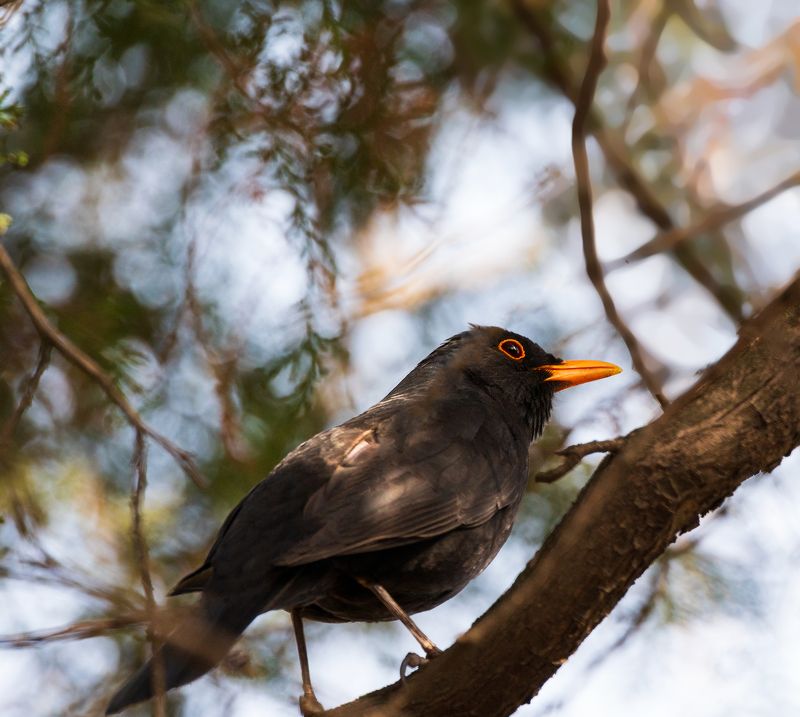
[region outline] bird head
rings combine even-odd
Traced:
[[[563,360],[547,352],[529,338],[500,327],[473,325],[470,331],[464,333],[459,352],[464,362],[474,365],[480,373],[493,376],[500,382],[509,382],[513,385],[539,386],[555,392],[620,373],[621,369],[614,364],[595,360]]]
[[[520,410],[512,412],[523,418],[534,437],[540,433],[550,413],[554,393],[567,388],[620,373],[621,369],[614,364],[592,360],[563,360],[547,352],[540,346],[526,337],[501,327],[472,325],[470,329],[454,336],[444,342],[427,357],[389,395],[409,392],[436,391],[437,384],[444,391],[449,391],[448,386],[464,381],[479,387],[503,403]]]

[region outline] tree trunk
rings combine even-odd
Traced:
[[[397,716],[442,717],[474,715],[478,717],[506,716],[531,700],[644,571],[678,535],[697,526],[699,517],[715,508],[749,476],[774,469],[800,442],[800,280],[800,275],[758,315],[745,323],[735,346],[655,421],[629,435],[622,450],[604,460],[567,514],[509,590],[456,643],[402,686],[395,684],[325,713],[331,717]]]

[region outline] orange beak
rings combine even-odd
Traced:
[[[546,382],[552,381],[562,384],[554,390],[559,391],[577,385],[611,376],[619,373],[623,370],[615,364],[591,360],[571,360],[557,364],[540,366],[535,370],[542,370],[549,373]]]

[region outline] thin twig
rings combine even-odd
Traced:
[[[22,7],[24,0],[7,0],[0,4],[0,28],[4,27],[10,20],[14,13],[15,13]]]
[[[259,98],[253,88],[248,87],[248,76],[252,73],[258,56],[253,56],[249,62],[242,62],[232,57],[214,29],[205,18],[197,0],[190,0],[188,6],[190,18],[210,55],[216,60],[227,76],[230,82],[244,100],[257,111],[262,120],[273,130],[289,131],[302,141],[307,142],[303,130],[289,114],[275,112],[273,108]],[[263,35],[266,36],[266,28],[262,27]]]
[[[101,636],[107,636],[109,631],[128,627],[140,624],[145,619],[141,613],[114,617],[79,621],[65,627],[50,630],[26,632],[13,635],[0,636],[0,648],[26,648],[47,642],[73,640],[78,640]]]
[[[129,596],[130,592],[93,583],[93,577],[82,572],[75,576],[76,567],[72,566],[68,568],[55,559],[41,560],[32,560],[24,559],[19,562],[22,569],[4,566],[4,575],[5,579],[11,579],[46,585],[54,585],[79,592],[94,599],[107,602],[118,609],[131,611],[135,609],[135,601]]]
[[[205,487],[206,482],[198,470],[190,453],[181,449],[146,423],[99,365],[53,325],[47,317],[5,248],[0,244],[0,267],[6,275],[12,289],[30,317],[42,339],[51,343],[62,356],[94,380],[106,394],[111,401],[119,407],[136,430],[145,434],[157,443],[175,459],[190,479],[199,487]]]
[[[609,269],[615,269],[634,261],[643,259],[664,251],[671,250],[681,243],[706,233],[715,231],[728,224],[739,219],[754,209],[766,203],[783,192],[800,185],[800,172],[799,170],[767,190],[746,201],[736,205],[722,205],[708,210],[698,222],[686,227],[677,227],[660,233],[637,249],[607,265]]]
[[[209,52],[218,62],[241,95],[247,99],[253,101],[251,94],[247,87],[243,77],[252,70],[252,65],[248,66],[242,63],[238,63],[228,52],[223,42],[219,40],[214,30],[205,19],[196,0],[191,0],[188,4],[189,14],[200,37]]]
[[[640,94],[646,90],[650,91],[652,68],[659,43],[671,14],[668,6],[664,5],[656,10],[655,17],[651,18],[652,22],[649,26],[647,34],[641,45],[637,67],[637,83],[629,97],[626,108],[625,127],[629,125],[633,112],[637,106]]]
[[[163,643],[155,628],[157,613],[151,576],[149,566],[149,554],[142,524],[141,510],[147,483],[146,464],[146,447],[144,434],[137,429],[133,458],[133,465],[136,476],[131,496],[132,522],[132,530],[134,546],[140,573],[140,578],[145,595],[147,616],[147,637],[152,649],[152,669],[151,676],[154,699],[154,712],[157,717],[166,717],[165,692],[165,677],[163,657],[161,648]]]
[[[534,476],[534,481],[540,483],[552,483],[564,476],[576,466],[585,456],[595,453],[613,453],[618,451],[624,444],[626,437],[618,437],[613,439],[593,441],[581,444],[576,444],[556,451],[556,455],[562,456],[563,460],[561,464],[552,469],[540,472]]]
[[[30,407],[40,382],[41,377],[48,367],[52,346],[45,338],[40,341],[39,353],[36,366],[32,374],[23,381],[20,391],[21,395],[16,408],[0,430],[0,469],[8,466],[11,446],[15,432],[26,410]],[[36,504],[20,493],[20,488],[12,482],[8,488],[9,513],[13,518],[16,527],[20,535],[30,539],[35,532],[32,528],[39,520]]]
[[[41,341],[35,370],[23,385],[19,402],[14,412],[8,419],[0,432],[0,447],[10,442],[17,427],[26,410],[30,407],[42,376],[49,364],[52,348],[52,344],[44,337]]]
[[[204,355],[206,364],[214,378],[214,387],[220,410],[220,429],[223,446],[228,456],[238,462],[243,463],[249,458],[247,448],[242,438],[242,433],[239,418],[232,395],[234,381],[236,374],[236,350],[231,350],[222,355],[213,349],[211,337],[203,324],[203,314],[194,279],[196,259],[196,242],[193,238],[188,247],[186,269],[186,285],[184,302],[194,336]]]
[[[572,131],[572,150],[575,167],[584,256],[587,274],[602,302],[606,317],[622,338],[631,356],[633,365],[648,390],[663,408],[668,404],[659,381],[645,363],[643,349],[633,332],[622,319],[606,286],[596,248],[592,206],[592,192],[586,143],[586,128],[599,76],[605,65],[604,43],[610,15],[609,0],[598,0],[596,23],[586,71],[577,96]]]
[[[76,8],[68,5],[66,11],[65,27],[63,40],[58,46],[52,56],[51,62],[56,58],[60,58],[54,73],[53,102],[58,109],[52,113],[52,119],[45,135],[41,141],[42,145],[41,155],[38,159],[38,164],[43,165],[54,154],[58,151],[67,129],[70,110],[75,100],[75,93],[71,91],[70,83],[74,65],[74,49],[73,45],[76,23]]]

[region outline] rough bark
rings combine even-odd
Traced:
[[[774,469],[800,442],[800,279],[798,274],[788,288],[743,326],[737,344],[656,420],[629,435],[622,450],[604,460],[567,514],[510,589],[456,643],[402,686],[395,684],[325,713],[331,717],[474,715],[478,717],[506,716],[531,699],[625,594],[630,586],[679,534],[695,528],[700,516],[714,509],[749,476]]]

